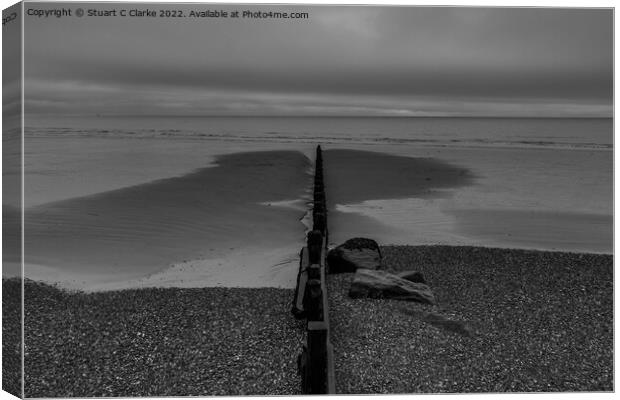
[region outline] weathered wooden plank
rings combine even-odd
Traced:
[[[307,350],[308,364],[306,368],[307,378],[307,389],[309,394],[326,394],[328,387],[327,381],[328,361],[327,341],[328,331],[324,321],[308,321],[307,334]]]
[[[309,253],[307,247],[303,247],[300,253],[300,265],[298,274],[297,279],[297,283],[293,300],[292,313],[298,320],[305,317],[304,303],[305,293],[308,277],[307,270],[310,264],[309,261]]]
[[[320,264],[323,255],[322,251],[323,241],[323,236],[321,232],[317,230],[312,230],[314,231],[309,232],[307,238],[307,245],[309,253],[309,256],[308,256],[310,264]]]
[[[323,321],[323,299],[324,290],[320,279],[309,279],[306,288],[304,307],[308,321]]]

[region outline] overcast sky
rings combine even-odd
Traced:
[[[168,9],[197,10],[259,10],[308,12],[309,19],[270,20],[249,19],[89,17],[49,18],[25,17],[25,90],[26,113],[184,115],[378,115],[565,116],[612,116],[613,42],[612,10],[513,9],[328,6],[268,6],[176,5]],[[126,3],[84,8],[111,9],[132,9]],[[57,8],[62,5],[27,3],[27,8]],[[75,11],[76,3],[65,5]],[[135,7],[148,8],[143,3]]]

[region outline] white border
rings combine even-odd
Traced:
[[[289,1],[275,0],[267,1],[249,0],[232,2],[224,0],[214,0],[202,2],[172,1],[131,0],[132,3],[175,3],[270,4],[344,5],[368,5],[391,6],[397,5],[416,6],[458,6],[481,7],[546,7],[577,8],[582,7],[615,8],[615,2],[606,0],[593,0],[589,1],[577,0],[540,0],[536,1],[494,0],[482,0],[412,1],[408,0],[370,1],[340,0],[336,2],[326,0],[304,1],[295,0]],[[469,394],[447,395],[440,397],[436,395],[415,395],[373,396],[372,398],[377,400],[410,398],[418,400],[425,400],[441,398],[447,396],[456,396],[460,399],[471,400],[503,398],[517,400],[526,399],[561,400],[580,400],[585,398],[597,400],[602,399],[614,399],[618,396],[614,393],[584,393],[536,394]],[[615,200],[618,195],[618,184],[615,168],[618,164],[619,158],[615,148],[615,131],[616,111],[614,106],[614,254],[618,244],[615,228],[615,219],[617,213]],[[618,325],[615,319],[614,334],[614,347],[616,351],[614,355],[614,387],[616,387],[617,377],[616,371],[618,366],[619,357],[615,340]],[[23,116],[24,92],[23,71],[24,65],[22,40],[22,138],[23,138]],[[615,52],[618,35],[614,28],[614,77],[616,76],[618,65]],[[16,1],[0,0],[0,5],[4,9],[16,3]],[[22,139],[22,204],[24,187],[23,167],[24,143]],[[14,397],[5,392],[0,392],[0,400],[14,399]],[[24,232],[22,229],[22,287],[23,285],[23,236]],[[614,284],[614,305],[619,295]],[[313,396],[296,396],[295,399],[313,399]],[[337,396],[343,399],[354,399],[360,396]],[[84,1],[78,1],[70,0],[62,3],[84,3]],[[266,397],[248,397],[239,397],[239,399],[244,399],[256,398],[263,399]],[[616,79],[614,79],[614,101],[617,85]],[[22,11],[22,39],[24,26],[23,15]],[[23,296],[22,298],[22,328],[23,326]],[[614,272],[617,265],[614,256]],[[22,227],[23,225],[23,206],[22,208]],[[615,29],[615,9],[614,11],[614,27]],[[0,196],[1,192],[1,176],[0,178]]]

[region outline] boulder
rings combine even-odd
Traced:
[[[393,299],[418,302],[430,304],[435,304],[435,299],[430,287],[425,284],[412,282],[385,271],[378,270],[358,269],[356,272],[349,291],[349,296],[353,298],[376,298]]]
[[[422,273],[417,271],[405,271],[395,274],[398,276],[409,281],[416,283],[426,283],[425,279]]]
[[[360,238],[354,238],[348,240],[344,243],[329,251],[327,258],[330,273],[354,272],[359,268],[375,270],[381,268],[382,256],[378,245],[376,241],[370,239]]]

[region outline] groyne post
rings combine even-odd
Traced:
[[[330,339],[329,313],[326,282],[326,261],[328,230],[326,197],[323,176],[323,160],[321,147],[317,145],[315,168],[312,217],[313,221],[313,230],[307,234],[307,244],[300,253],[300,266],[293,304],[293,314],[298,318],[307,318],[306,344],[299,358],[299,369],[302,379],[302,391],[306,394],[335,394],[335,378],[333,358],[333,350]]]

